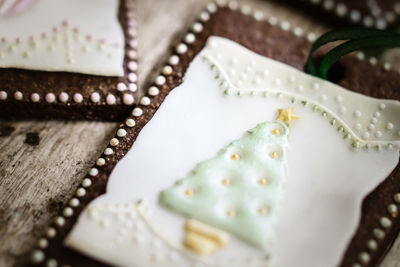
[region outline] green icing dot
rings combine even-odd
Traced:
[[[224,94],[226,95],[230,95],[231,94],[231,90],[230,89],[226,89],[225,91],[224,89]]]
[[[322,116],[325,117],[327,117],[328,113],[327,115],[327,112],[323,111],[325,112],[322,112]]]
[[[338,129],[339,132],[344,132],[344,127],[343,126],[339,126]]]
[[[305,100],[301,101],[301,103],[304,105],[302,106],[306,106],[307,105],[307,101],[303,101]]]
[[[190,173],[178,183],[160,194],[160,203],[171,210],[199,220],[229,232],[257,247],[266,247],[271,237],[278,202],[282,194],[285,171],[287,136],[289,129],[284,123],[276,121],[262,123],[247,131],[243,137],[231,143],[220,151],[215,157],[198,163]]]
[[[356,149],[360,148],[360,142],[356,141],[352,143],[352,147],[354,148],[358,148]]]
[[[331,119],[330,123],[332,126],[335,125],[336,121],[336,119]]]
[[[295,101],[295,98],[292,98],[291,101],[291,103],[295,103],[296,99]]]
[[[241,97],[242,95],[243,97],[243,93],[240,91],[238,91],[237,94],[237,96]]]
[[[367,150],[371,148],[371,144],[367,143],[365,146],[365,147]]]
[[[315,112],[319,111],[319,107],[316,105],[313,106],[313,111]]]
[[[376,149],[377,151],[381,151],[382,150],[382,146],[378,144],[377,146],[376,144]]]
[[[265,92],[264,90],[263,95],[265,98],[269,96],[268,92],[266,90]]]
[[[346,139],[350,139],[352,137],[351,134],[348,133],[344,135],[345,140]]]

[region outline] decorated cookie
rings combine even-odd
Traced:
[[[386,67],[352,56],[345,56],[340,63],[344,77],[333,82],[312,76],[303,71],[314,37],[312,33],[298,34],[299,30],[275,26],[258,11],[240,7],[233,1],[227,6],[210,3],[173,51],[160,74],[148,88],[147,94],[120,127],[101,156],[77,189],[74,197],[47,230],[31,255],[33,262],[75,265],[106,264],[121,266],[371,266],[377,264],[396,236],[400,223],[397,217],[400,206],[399,179],[400,112],[399,93],[395,85],[400,83],[400,75]],[[274,19],[273,24],[287,25]]]
[[[126,116],[134,103],[137,89],[136,39],[135,20],[132,16],[133,2],[129,0],[82,1],[46,0],[6,0],[0,2],[0,116],[4,118],[51,118],[119,120]]]
[[[325,20],[328,19],[340,24],[349,24],[358,25],[371,28],[384,29],[389,28],[399,21],[400,7],[400,2],[396,0],[302,0],[300,1],[292,0],[287,1],[308,12],[310,12],[314,15]],[[323,15],[321,17],[321,10]]]

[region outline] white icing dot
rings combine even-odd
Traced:
[[[365,54],[362,52],[360,51],[356,53],[356,58],[360,60],[366,59],[365,58]]]
[[[304,90],[304,86],[302,85],[298,85],[297,87],[298,91],[303,92]]]
[[[249,15],[251,12],[251,7],[247,5],[243,5],[241,9],[242,13],[246,15]]]
[[[52,228],[54,227],[49,227],[46,232],[46,236],[49,238],[54,238],[56,235],[56,229]]]
[[[88,178],[84,178],[86,179],[83,179],[81,183],[83,187],[90,187],[92,183],[92,181]]]
[[[364,26],[369,27],[373,26],[373,18],[369,16],[365,16],[367,17],[364,17],[363,22]]]
[[[143,114],[143,110],[140,108],[134,108],[133,112],[132,110],[132,115],[136,117],[138,117],[142,115]]]
[[[189,33],[187,34],[186,34],[185,38],[185,42],[189,44],[195,43],[193,42],[196,40],[196,36],[192,33]]]
[[[378,138],[382,137],[382,132],[381,131],[377,131],[375,134],[376,137]]]
[[[17,100],[22,100],[23,96],[22,92],[18,91],[17,90],[14,94],[14,98]]]
[[[135,92],[137,89],[137,85],[134,83],[130,83],[129,82],[128,87],[131,92]]]
[[[69,205],[72,207],[78,207],[80,203],[79,199],[75,198],[73,198],[69,201]]]
[[[307,39],[309,42],[313,42],[316,40],[316,36],[315,33],[311,32],[310,31],[307,35]]]
[[[362,264],[366,264],[369,263],[370,259],[370,255],[366,252],[361,252],[358,257],[360,261]]]
[[[391,220],[389,218],[385,217],[381,217],[379,220],[380,223],[383,228],[389,228],[392,224]]]
[[[202,31],[203,29],[203,25],[201,23],[197,22],[193,24],[192,29],[195,33],[198,33]]]
[[[64,207],[63,214],[65,217],[69,217],[73,215],[73,209],[70,207],[66,207],[65,209]]]
[[[207,7],[208,11],[212,13],[216,12],[217,8],[217,5],[214,3],[212,2],[208,4]]]
[[[361,117],[362,114],[361,111],[357,110],[355,111],[354,111],[353,115],[356,117]]]
[[[363,137],[364,139],[368,139],[370,136],[369,132],[364,132]]]
[[[46,267],[56,267],[58,266],[58,262],[54,259],[48,259],[46,262]]]
[[[48,240],[45,238],[40,238],[37,244],[39,248],[42,248],[43,249],[48,247]]]
[[[100,94],[96,92],[93,92],[90,97],[91,101],[95,103],[99,102],[100,100]]]
[[[200,14],[200,19],[204,22],[208,21],[210,18],[210,14],[208,12],[204,11]]]
[[[112,94],[108,94],[106,98],[106,103],[109,105],[114,105],[116,102],[116,97]]]
[[[126,105],[132,105],[134,103],[134,99],[133,95],[129,94],[124,94],[123,97],[123,103]]]
[[[128,76],[128,80],[133,83],[137,81],[137,75],[134,73],[129,73]]]
[[[86,194],[86,190],[85,189],[81,187],[82,188],[78,188],[76,192],[76,196],[81,197],[82,197]]]
[[[375,129],[375,125],[371,124],[369,124],[368,127],[369,130],[374,130]]]
[[[350,17],[351,21],[356,22],[358,22],[361,18],[361,13],[357,10],[352,10],[350,13]]]
[[[274,84],[278,86],[281,84],[281,80],[278,78],[277,77],[274,81]]]
[[[356,123],[358,124],[355,124],[355,128],[358,130],[361,130],[362,128],[361,124],[360,123]]]
[[[375,117],[373,117],[370,122],[373,124],[376,124],[378,121],[379,120]]]
[[[301,36],[303,33],[304,32],[302,28],[296,26],[294,29],[293,33],[297,36]]]
[[[398,212],[398,209],[396,205],[394,204],[390,204],[387,206],[387,210],[392,217],[396,217]]]
[[[386,128],[389,130],[392,130],[394,127],[393,123],[389,122],[386,124]]]
[[[258,21],[259,21],[263,20],[264,16],[263,12],[262,12],[258,10],[254,12],[253,17]]]
[[[369,60],[369,63],[372,65],[376,65],[377,63],[377,59],[375,57],[371,57]]]
[[[79,103],[81,103],[83,101],[83,97],[82,94],[78,93],[75,93],[73,96],[73,98],[74,102]]]
[[[59,100],[64,103],[68,101],[69,97],[69,95],[65,92],[61,92],[59,95]]]
[[[45,255],[43,251],[39,250],[35,250],[31,253],[30,258],[31,262],[35,264],[38,264],[44,261],[45,257]]]
[[[162,72],[164,75],[170,75],[173,71],[172,67],[168,65],[167,65],[163,67]]]
[[[341,95],[337,95],[339,96],[336,96],[335,100],[340,103],[341,102],[343,101],[343,97]]]
[[[119,143],[118,139],[116,138],[112,138],[109,143],[111,146],[117,146]]]
[[[278,23],[278,19],[274,16],[270,16],[272,17],[269,17],[268,22],[272,25],[276,25]]]
[[[334,6],[334,2],[331,0],[325,0],[323,3],[323,8],[326,10],[331,10]]]
[[[117,90],[120,91],[125,91],[127,88],[126,84],[121,82],[117,84]]]
[[[153,86],[149,88],[148,93],[150,96],[155,96],[159,94],[159,89],[157,87]]]
[[[340,17],[342,17],[346,15],[347,13],[347,8],[343,3],[339,3],[338,5],[337,3],[336,10],[336,14]]]
[[[168,59],[169,64],[174,65],[178,64],[179,62],[180,61],[178,56],[176,55],[172,55],[171,57],[170,55],[169,61]]]
[[[34,102],[38,102],[40,99],[40,95],[37,93],[33,93],[30,98],[31,98],[31,101]]]
[[[376,227],[373,231],[374,236],[379,240],[382,240],[385,236],[385,232],[381,229],[377,228]]]
[[[136,71],[137,69],[137,63],[135,61],[131,61],[127,63],[129,64],[127,65],[129,70],[132,71]]]
[[[165,84],[166,80],[166,78],[164,76],[160,75],[155,79],[155,83],[160,86],[161,85]]]
[[[98,175],[98,169],[96,168],[91,168],[89,171],[89,175],[91,176],[95,176]]]
[[[60,226],[60,227],[65,225],[65,218],[61,216],[58,216],[55,220],[56,225],[59,226]]]
[[[377,111],[374,113],[374,117],[375,117],[379,118],[381,115],[381,113]]]
[[[384,69],[388,71],[389,70],[390,70],[392,66],[391,67],[391,63],[387,62],[385,62],[383,66],[384,66]]]
[[[232,77],[236,75],[236,70],[233,68],[231,68],[229,72]]]
[[[376,241],[372,239],[371,239],[367,241],[367,246],[370,250],[375,251],[377,249],[378,245]]]
[[[339,113],[343,113],[342,114],[346,112],[347,110],[348,109],[344,106],[341,106],[339,111],[341,112]]]
[[[113,154],[113,150],[110,148],[106,148],[104,152],[105,155],[109,155]]]
[[[3,100],[7,99],[7,92],[3,91],[0,91],[0,100]]]
[[[187,52],[187,48],[188,49],[186,44],[182,43],[181,43],[179,44],[178,44],[176,48],[176,52],[179,54],[183,54]]]
[[[144,97],[141,98],[140,103],[142,105],[146,106],[150,104],[150,102],[151,102],[149,97],[144,96]]]
[[[400,193],[396,193],[393,197],[393,198],[396,203],[400,203]]]
[[[375,24],[377,29],[385,29],[387,27],[387,23],[385,19],[381,18],[377,18],[376,21],[376,23]]]
[[[290,24],[288,21],[283,21],[281,24],[281,28],[286,31],[289,30],[291,25]]]
[[[137,59],[137,52],[134,50],[129,50],[127,54],[129,58],[129,59],[133,60]]]
[[[122,137],[126,136],[127,133],[125,129],[121,128],[117,131],[117,135],[118,137]]]
[[[318,83],[313,83],[313,89],[318,90],[320,88],[320,84]]]
[[[135,125],[135,121],[132,119],[127,119],[125,123],[128,127],[134,127]]]
[[[47,93],[45,97],[46,102],[51,103],[53,103],[56,99],[55,95],[52,93]]]

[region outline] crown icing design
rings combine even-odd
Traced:
[[[84,1],[72,0],[42,0],[34,3],[27,1],[5,1],[0,7],[0,68],[17,68],[47,71],[63,71],[106,76],[123,76],[124,40],[123,32],[118,20],[119,0],[103,0],[99,1],[93,0]]]
[[[225,95],[235,97],[251,96],[272,97],[287,97],[292,104],[297,101],[319,113],[324,117],[347,139],[351,140],[354,148],[367,148],[376,147],[379,151],[385,145],[390,149],[400,145],[400,102],[395,100],[383,100],[370,97],[357,93],[352,92],[328,81],[322,80],[301,72],[290,66],[259,55],[247,49],[236,43],[220,37],[213,36],[209,38],[205,48],[202,52],[203,59],[208,62],[216,74],[215,78],[220,81],[220,87]]]

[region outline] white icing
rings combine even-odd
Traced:
[[[250,87],[257,94],[253,95],[244,90],[241,97],[234,95],[225,95],[219,80],[214,79],[216,74],[201,58],[212,50],[210,44],[214,43],[223,56],[238,57],[237,74],[248,65],[238,63],[253,59],[252,70],[268,63],[267,88],[275,88],[271,80],[280,79],[282,93],[291,92],[292,88],[286,81],[293,76],[298,84],[304,85],[304,95],[309,94],[310,87],[313,92],[322,92],[330,98],[326,102],[336,106],[335,97],[340,94],[343,98],[340,105],[345,104],[350,111],[340,117],[349,115],[352,123],[354,110],[360,110],[363,117],[374,113],[382,101],[349,92],[337,86],[308,76],[283,64],[256,55],[230,41],[211,36],[206,47],[193,61],[189,67],[182,85],[171,91],[153,118],[142,130],[132,148],[117,165],[109,178],[106,194],[94,200],[80,217],[66,240],[67,245],[96,258],[113,264],[131,266],[152,266],[153,262],[148,259],[150,250],[143,251],[146,247],[137,248],[129,243],[116,244],[111,241],[118,226],[105,229],[93,227],[93,221],[86,215],[91,206],[127,203],[133,203],[140,199],[146,199],[161,232],[169,236],[169,242],[179,244],[183,236],[184,218],[161,207],[158,203],[159,192],[170,186],[178,179],[185,176],[198,163],[216,155],[217,151],[242,135],[245,130],[253,127],[261,122],[275,119],[277,109],[293,106],[295,113],[302,118],[293,125],[288,141],[287,179],[284,197],[277,211],[277,226],[273,229],[275,236],[264,252],[235,238],[224,248],[204,258],[206,266],[232,266],[232,263],[248,261],[238,266],[245,266],[261,258],[266,258],[266,252],[279,267],[306,266],[337,266],[359,222],[362,198],[386,178],[398,163],[399,148],[376,150],[361,150],[357,152],[348,145],[321,113],[305,107],[297,100],[293,105],[287,97],[266,96],[258,90],[266,82]],[[384,101],[387,109],[382,110],[379,122],[391,121],[395,127],[399,127],[392,112],[398,108],[398,102]],[[175,262],[170,258],[162,266],[177,266]],[[253,266],[271,266],[264,262],[255,262]],[[105,211],[97,214],[102,218],[109,218]],[[373,110],[359,106],[360,101]],[[400,137],[393,137],[392,142],[398,142]],[[347,97],[351,97],[354,101],[348,102]],[[312,86],[317,81],[319,86]]]
[[[124,36],[117,17],[119,4],[118,0],[41,0],[34,3],[22,13],[12,16],[0,16],[0,31],[1,35],[0,46],[0,68],[18,68],[48,71],[64,71],[109,76],[120,76],[124,74],[123,68],[124,48]]]

